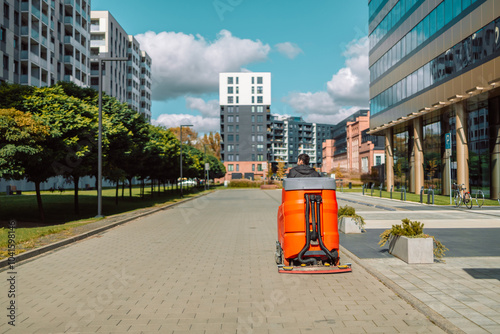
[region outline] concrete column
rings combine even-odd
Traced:
[[[496,133],[493,133],[490,135],[495,136],[496,134],[496,139],[495,144],[492,151],[491,162],[491,199],[498,199],[500,194],[500,126],[497,126]]]
[[[385,163],[386,169],[386,189],[390,190],[394,183],[394,168],[393,145],[393,128],[388,128],[385,132],[385,151],[386,159]]]
[[[419,194],[422,186],[424,186],[424,167],[423,144],[423,131],[422,120],[424,120],[420,117],[413,120],[413,138],[414,136],[412,153],[413,161],[413,166],[411,166],[411,178],[410,191],[414,193]]]
[[[456,114],[456,145],[457,167],[457,184],[464,184],[468,191],[470,190],[469,185],[469,155],[468,151],[467,130],[467,114],[465,108],[464,103],[458,103],[454,105]]]

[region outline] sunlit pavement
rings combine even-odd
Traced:
[[[348,193],[338,193],[339,205],[351,205],[356,207],[358,213],[366,219],[366,233],[359,235],[341,235],[341,244],[358,257],[367,268],[375,271],[394,283],[419,301],[438,313],[460,329],[468,333],[500,333],[500,247],[498,241],[500,237],[500,207],[479,208],[475,207],[471,210],[448,207],[439,207],[377,198]],[[409,265],[389,254],[386,247],[381,248],[377,245],[379,234],[393,224],[400,223],[404,217],[424,223],[424,232],[434,236],[449,248],[443,261],[430,264]]]

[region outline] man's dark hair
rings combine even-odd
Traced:
[[[298,156],[298,160],[299,160],[303,161],[304,165],[309,165],[309,162],[310,158],[308,154],[303,153]]]

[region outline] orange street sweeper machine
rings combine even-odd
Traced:
[[[278,210],[278,238],[275,257],[279,272],[284,273],[339,273],[352,271],[350,264],[340,265],[339,250],[339,239],[337,217],[338,208],[336,197],[336,187],[335,180],[330,178],[291,178],[283,180],[282,202]]]

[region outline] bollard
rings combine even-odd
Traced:
[[[362,188],[362,195],[364,195],[364,192],[365,186],[363,183]]]
[[[390,192],[390,199],[394,198],[392,197],[393,193],[393,185],[391,185]]]
[[[406,190],[404,186],[401,189],[401,201],[406,201]]]
[[[420,193],[420,203],[423,203],[423,196],[424,188],[422,185]]]
[[[382,198],[382,194],[383,184],[381,183],[379,187],[380,191],[380,198]]]
[[[376,184],[372,183],[371,188],[371,196],[373,196],[374,186]]]
[[[434,190],[432,188],[428,188],[427,199],[427,204],[431,204],[431,199],[430,201],[431,195],[432,192],[432,204],[434,204]]]

